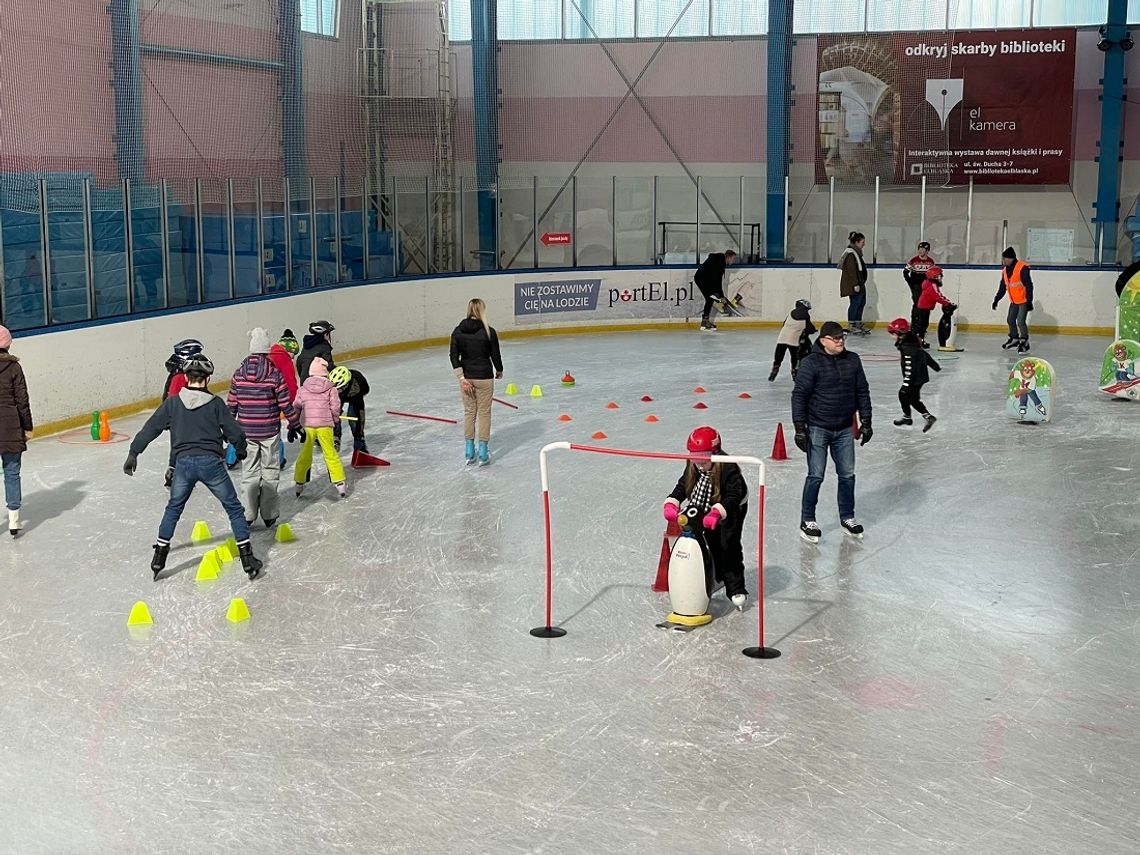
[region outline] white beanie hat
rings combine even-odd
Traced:
[[[250,339],[250,353],[268,353],[271,346],[271,342],[268,330],[258,327],[249,331]]]

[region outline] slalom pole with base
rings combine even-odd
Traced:
[[[765,609],[764,590],[764,544],[763,539],[765,504],[765,486],[762,482],[758,488],[758,567],[757,584],[758,588],[757,607],[759,628],[758,633],[758,646],[748,647],[742,650],[743,655],[753,658],[762,659],[771,659],[779,657],[781,653],[777,648],[764,647],[764,613]]]
[[[532,636],[540,638],[558,638],[566,635],[566,629],[552,626],[552,549],[548,473],[546,455],[549,450],[558,449],[570,449],[570,443],[564,441],[547,444],[540,453],[540,469],[544,514],[546,570],[545,625],[529,630]]]

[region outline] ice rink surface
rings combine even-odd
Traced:
[[[194,520],[206,520],[219,541],[228,534],[220,507],[199,487],[179,527],[166,579],[152,583],[148,560],[164,502],[165,437],[143,454],[136,478],[121,474],[126,445],[77,446],[39,438],[24,459],[24,535],[0,547],[0,852],[11,853],[558,853],[1135,853],[1140,845],[1140,576],[1137,571],[1137,407],[1096,391],[1105,339],[1035,336],[1033,352],[1055,366],[1060,390],[1053,424],[1022,427],[1004,416],[1005,377],[1014,360],[995,335],[960,335],[965,352],[945,361],[924,395],[939,421],[930,434],[894,429],[900,371],[884,332],[850,344],[865,357],[875,406],[875,439],[857,452],[857,512],[868,533],[858,542],[839,531],[832,469],[820,495],[821,544],[804,544],[796,530],[805,459],[792,445],[788,364],[775,384],[766,381],[776,332],[726,329],[710,335],[692,329],[504,341],[505,380],[519,384],[518,411],[495,404],[491,467],[464,468],[460,427],[383,415],[386,409],[462,418],[445,347],[352,363],[369,377],[369,447],[393,466],[350,473],[350,498],[338,502],[320,463],[302,500],[282,481],[283,513],[299,540],[281,545],[258,523],[253,538],[267,575],[251,584],[235,562],[213,583],[194,582],[201,547],[188,542]],[[543,622],[544,552],[538,461],[541,445],[560,439],[653,451],[682,451],[688,431],[704,422],[720,429],[727,452],[768,457],[778,421],[784,422],[791,460],[767,465],[767,641],[784,655],[764,662],[740,655],[757,637],[755,602],[739,614],[718,594],[711,625],[684,635],[654,628],[668,611],[668,596],[651,592],[664,525],[659,509],[682,464],[558,451],[551,455],[555,623],[569,631],[563,639],[536,640],[527,631]],[[750,592],[755,590],[755,470],[745,544]],[[129,633],[126,615],[137,599],[149,603],[153,627]],[[227,623],[230,598],[245,597],[252,619]],[[112,425],[133,435],[142,415]],[[567,369],[578,379],[572,390],[558,384]]]

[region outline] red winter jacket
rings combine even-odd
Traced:
[[[923,283],[922,290],[917,302],[916,307],[921,310],[931,310],[937,305],[949,306],[953,303],[942,294],[938,283],[927,278]]]
[[[298,382],[293,360],[288,351],[278,343],[274,343],[269,350],[269,357],[282,376],[286,384],[290,403],[295,400],[298,389]]]

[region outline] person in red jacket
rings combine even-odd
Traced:
[[[925,337],[929,324],[931,310],[937,305],[951,307],[955,305],[941,293],[940,287],[942,283],[943,272],[940,267],[934,266],[928,270],[922,286],[922,290],[915,307],[915,323],[913,331],[925,349],[929,347]]]
[[[922,241],[917,244],[917,254],[908,261],[903,270],[903,275],[910,291],[912,302],[911,326],[915,326],[917,305],[922,290],[922,285],[926,278],[929,270],[937,265],[936,261],[930,254],[930,242]]]
[[[289,402],[293,404],[299,387],[295,366],[293,361],[300,352],[300,345],[291,329],[285,329],[277,342],[272,345],[269,351],[269,357],[284,379],[288,392]],[[284,443],[278,443],[278,457],[280,468],[284,469],[286,462]]]

